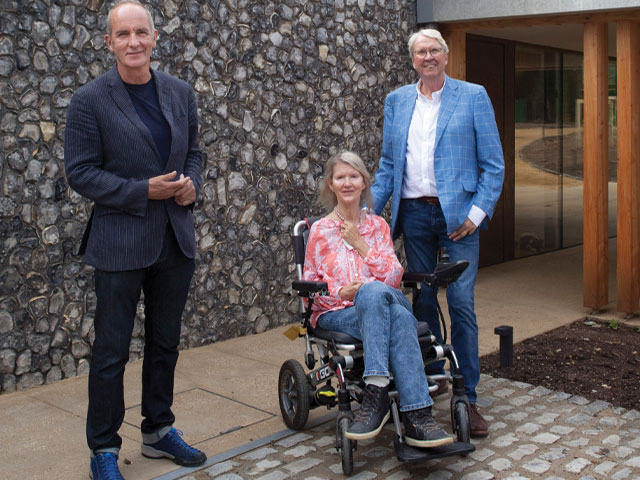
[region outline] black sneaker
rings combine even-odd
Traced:
[[[356,413],[354,420],[345,433],[346,437],[352,440],[362,440],[375,437],[381,430],[390,417],[390,405],[388,391],[388,387],[379,387],[370,384],[363,390],[364,396],[361,407]]]
[[[453,438],[447,434],[435,420],[431,413],[431,407],[427,407],[421,409],[403,412],[403,422],[405,429],[405,442],[410,446],[431,448],[453,443]]]

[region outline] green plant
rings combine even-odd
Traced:
[[[614,330],[617,330],[620,326],[620,321],[617,319],[613,319],[609,321],[608,326],[610,328]]]

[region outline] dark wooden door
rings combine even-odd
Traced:
[[[514,254],[513,236],[514,232],[514,139],[515,132],[514,113],[514,48],[511,42],[479,36],[468,35],[466,45],[466,71],[467,81],[484,86],[492,102],[505,157],[505,179],[503,191],[487,230],[482,230],[480,234],[480,267],[503,262],[512,259]]]

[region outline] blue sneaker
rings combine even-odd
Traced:
[[[91,478],[95,480],[124,480],[124,479],[119,470],[117,462],[118,456],[109,452],[101,453],[93,457],[90,464],[91,472]]]
[[[164,437],[157,442],[152,444],[142,443],[142,455],[149,458],[168,458],[178,465],[190,467],[202,465],[207,459],[206,455],[199,450],[190,446],[183,441],[181,437],[183,433],[173,427]]]

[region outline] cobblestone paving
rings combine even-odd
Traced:
[[[473,441],[477,450],[466,457],[457,456],[408,465],[397,460],[393,448],[394,431],[390,423],[375,439],[359,442],[354,455],[354,473],[348,478],[360,480],[379,479],[393,480],[416,479],[439,480],[541,479],[550,480],[575,479],[640,480],[640,411],[613,407],[605,402],[595,401],[526,384],[482,375],[479,387],[479,407],[490,424],[490,434],[487,438]],[[344,478],[340,457],[334,447],[334,422],[326,422],[307,431],[294,433],[281,439],[182,477],[183,480],[273,480],[296,479],[314,480]],[[436,418],[450,430],[449,397],[439,398],[434,407]]]

